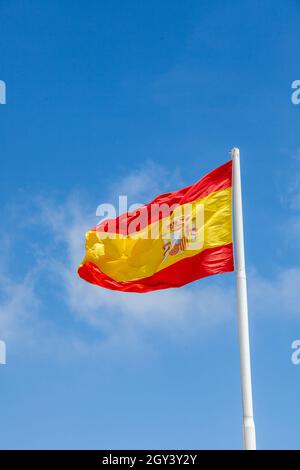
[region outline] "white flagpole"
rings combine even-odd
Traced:
[[[253,416],[252,386],[251,381],[250,347],[249,340],[248,309],[247,300],[247,289],[245,265],[244,246],[243,220],[241,182],[240,167],[240,157],[238,148],[232,148],[231,153],[233,164],[233,196],[234,218],[235,265],[236,275],[237,311],[240,354],[241,383],[243,411],[243,448],[246,450],[256,450],[255,426]]]

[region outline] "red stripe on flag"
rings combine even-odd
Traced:
[[[144,229],[147,225],[163,218],[163,214],[159,212],[151,215],[151,207],[153,204],[162,205],[167,205],[170,207],[174,205],[182,205],[202,198],[207,196],[213,192],[223,190],[232,186],[232,162],[231,160],[217,168],[192,185],[174,192],[163,194],[158,196],[148,204],[143,206],[135,212],[123,214],[115,219],[112,225],[112,219],[106,220],[93,229],[98,231],[116,233],[127,235],[129,225],[133,228],[135,219],[141,220],[141,224],[138,226],[138,230],[131,230],[136,231]],[[140,217],[141,211],[144,211],[144,217]]]
[[[152,276],[134,281],[117,282],[102,272],[97,266],[90,262],[88,262],[78,268],[78,272],[79,276],[89,282],[109,289],[130,292],[136,292],[141,293],[174,287],[178,287],[207,276],[222,273],[234,271],[233,252],[233,248],[232,243],[221,246],[207,249],[192,257],[186,258],[162,270],[157,272]]]

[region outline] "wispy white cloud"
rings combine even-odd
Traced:
[[[300,285],[300,266],[296,266],[293,268],[279,268],[276,276],[270,278],[264,277],[254,272],[250,273],[249,278],[249,294],[251,306],[255,313],[276,316],[285,316],[285,318],[291,318],[296,316],[300,316],[299,306],[300,302],[300,291],[298,286]]]
[[[290,163],[288,166],[288,175],[284,177],[284,183],[285,191],[281,194],[280,199],[283,208],[288,211],[288,220],[285,220],[283,231],[284,231],[284,236],[287,242],[299,245],[300,225],[300,218],[299,214],[300,208],[300,148],[293,151],[285,151],[286,155],[290,157]],[[281,179],[281,183],[280,188],[282,188],[282,176]]]
[[[142,204],[147,203],[157,195],[165,192],[174,191],[174,189],[179,189],[182,185],[182,179],[178,168],[168,169],[149,160],[144,163],[143,166],[132,170],[130,173],[119,179],[112,184],[110,197],[115,197],[115,195],[126,195],[130,203],[138,203]]]
[[[37,277],[35,272],[30,270],[24,278],[18,281],[13,279],[10,274],[8,269],[4,270],[4,264],[2,264],[2,269],[0,275],[0,336],[2,340],[9,341],[31,341],[33,336],[34,326],[37,320],[40,303],[36,290]]]
[[[283,199],[283,203],[287,205],[290,209],[295,210],[300,210],[300,168],[298,168],[298,162],[293,173],[292,178],[290,178],[289,185],[287,189],[287,193],[285,195]]]

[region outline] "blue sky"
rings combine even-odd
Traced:
[[[300,367],[291,364],[291,343],[300,337],[300,267],[299,246],[300,224],[300,107],[291,103],[291,82],[299,78],[300,5],[298,1],[180,1],[148,2],[130,1],[50,2],[1,0],[0,78],[7,85],[7,105],[0,105],[1,161],[0,328],[0,338],[7,343],[7,365],[0,367],[1,421],[0,448],[124,448],[241,448],[241,401],[233,274],[207,278],[180,289],[145,295],[114,293],[86,284],[76,276],[76,267],[84,255],[84,230],[96,223],[95,210],[99,203],[115,201],[119,193],[128,194],[131,202],[147,202],[158,193],[190,184],[208,171],[228,160],[230,147],[237,146],[241,148],[247,268],[249,275],[249,299],[255,416],[258,448],[300,448],[299,420]]]

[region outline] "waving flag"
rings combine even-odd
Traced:
[[[126,213],[115,219],[105,220],[86,234],[86,255],[78,270],[79,276],[89,282],[110,289],[131,292],[145,292],[174,287],[178,287],[206,276],[233,271],[232,222],[232,205],[231,200],[232,178],[232,162],[229,161],[205,176],[195,184],[177,191],[158,196],[153,201],[130,213]]]

